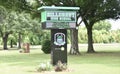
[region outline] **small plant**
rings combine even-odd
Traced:
[[[62,61],[58,61],[57,65],[55,67],[55,71],[58,72],[63,71],[67,69],[67,65],[66,64],[61,62]]]
[[[52,69],[52,65],[48,62],[46,63],[42,63],[38,66],[37,71],[39,72],[46,71],[50,71]]]
[[[23,45],[21,49],[19,49],[20,54],[21,53],[24,53],[26,49],[25,48]]]
[[[22,47],[20,50],[19,48],[19,52],[22,53],[23,51]]]
[[[25,45],[22,45],[22,46],[19,50],[20,53],[24,53],[25,51]]]

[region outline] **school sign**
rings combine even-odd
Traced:
[[[47,29],[69,29],[76,28],[76,20],[77,22],[76,15],[76,11],[79,10],[79,7],[58,7],[46,6],[42,6],[44,7],[40,7],[39,10],[41,10],[41,16],[42,28]]]
[[[67,63],[67,29],[74,29],[76,28],[76,24],[77,18],[76,14],[79,9],[79,7],[63,7],[47,6],[43,6],[37,9],[41,11],[41,20],[42,28],[45,29],[50,29],[51,31],[51,61],[53,65],[56,65],[58,61],[61,61],[63,63]]]

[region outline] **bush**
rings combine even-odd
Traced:
[[[38,66],[37,71],[39,72],[46,71],[50,71],[52,69],[52,65],[48,62],[49,63],[42,63]]]
[[[65,71],[67,68],[67,64],[63,63],[59,60],[57,63],[56,67],[55,65],[55,70],[56,72]]]
[[[42,45],[42,49],[41,49],[44,53],[49,54],[51,51],[51,41],[48,39],[44,40],[43,39]]]

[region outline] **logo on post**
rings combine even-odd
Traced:
[[[57,33],[55,34],[54,35],[54,44],[60,46],[65,44],[65,34],[63,33]]]

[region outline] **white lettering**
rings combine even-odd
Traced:
[[[74,18],[76,17],[75,13],[76,14],[75,12],[65,11],[58,11],[60,12],[56,11],[50,11],[49,13],[48,11],[46,15],[48,15],[46,16],[51,18],[50,21],[54,20],[53,21],[55,20],[56,21],[74,21],[76,20],[72,20],[71,17]]]

